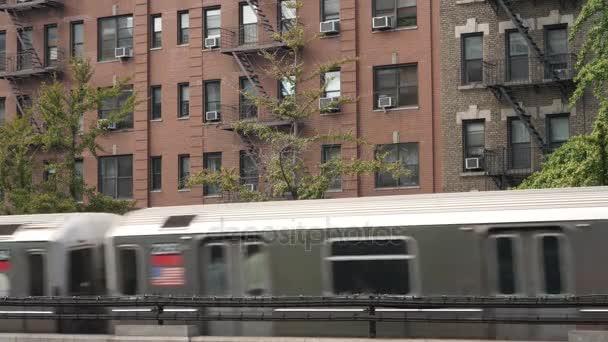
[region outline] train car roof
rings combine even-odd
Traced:
[[[368,227],[455,225],[478,225],[520,223],[565,222],[608,220],[608,187],[581,188],[454,193],[370,197],[335,199],[218,204],[151,208],[138,210],[128,214],[110,232],[110,236],[133,236],[175,234],[238,233],[302,229]]]
[[[67,213],[63,214],[10,215],[0,216],[0,242],[27,242],[50,241],[66,241],[70,240],[79,241],[93,240],[97,241],[104,238],[106,232],[119,217],[118,215],[102,213]]]

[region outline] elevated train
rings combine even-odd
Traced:
[[[329,295],[338,294],[375,293],[409,296],[453,295],[482,296],[560,296],[608,293],[608,273],[601,268],[608,255],[608,187],[591,188],[414,195],[321,200],[205,205],[141,209],[120,217],[110,215],[97,218],[88,214],[72,214],[75,218],[88,217],[79,235],[95,234],[95,242],[87,244],[97,251],[90,264],[101,272],[98,278],[83,282],[70,267],[61,274],[52,265],[69,261],[69,254],[58,257],[47,255],[36,265],[44,265],[42,285],[33,286],[33,272],[16,272],[16,264],[7,272],[0,270],[8,279],[0,281],[11,283],[8,295],[73,294],[71,284],[87,284],[87,294],[131,295],[158,294],[233,296]],[[565,340],[574,326],[564,326],[407,322],[409,323],[378,323],[378,336],[539,340]],[[209,322],[200,324],[201,333],[208,335],[316,336],[366,336],[367,326],[359,323],[271,322]],[[43,249],[52,235],[41,236],[36,247],[0,240],[0,259],[6,253],[24,265],[29,249]],[[542,314],[541,309],[494,309],[493,314]],[[557,313],[580,316],[588,313],[565,308]],[[15,236],[29,228],[22,226],[13,231]],[[218,308],[212,312],[229,312],[236,309]]]

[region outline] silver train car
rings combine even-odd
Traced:
[[[608,187],[496,192],[481,192],[235,204],[226,204],[142,209],[128,214],[108,233],[106,251],[108,290],[111,295],[166,294],[230,296],[332,295],[337,294],[374,293],[410,296],[456,295],[479,296],[560,296],[608,293],[608,273],[597,267],[608,257]],[[539,340],[565,340],[572,326],[413,323],[378,323],[378,336]],[[201,325],[202,333],[208,335],[327,336],[366,336],[367,325],[351,323],[277,322],[272,323],[232,322],[209,322]],[[540,309],[517,311],[498,308],[493,314],[541,314]],[[562,310],[562,314],[585,316],[585,312]]]

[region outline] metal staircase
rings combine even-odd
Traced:
[[[264,29],[268,32],[274,34],[276,33],[276,31],[261,8],[259,4],[259,0],[246,0],[247,4],[253,9],[256,16]]]

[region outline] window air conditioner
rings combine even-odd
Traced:
[[[392,97],[388,96],[380,96],[378,100],[378,107],[382,109],[385,109],[393,107],[393,104]]]
[[[205,43],[204,41],[205,47],[205,48],[209,49],[218,48],[219,46],[220,41],[220,37],[207,37],[209,38],[205,38]]]
[[[205,114],[205,120],[208,121],[218,121],[219,119],[219,112],[217,111],[207,111]]]
[[[391,29],[392,27],[392,17],[388,16],[383,16],[379,17],[374,17],[372,20],[372,28],[375,30],[382,30]]]
[[[251,192],[255,191],[255,184],[244,184],[244,188],[248,191],[252,191]]]
[[[115,48],[115,57],[118,58],[129,58],[133,56],[132,49],[127,47],[118,47],[120,48]]]
[[[339,97],[327,97],[325,98],[320,98],[319,101],[319,109],[323,112],[337,112],[341,109],[339,107],[335,102],[339,101]]]
[[[465,161],[465,169],[468,170],[477,170],[482,169],[482,158],[478,157],[473,157],[475,158],[466,158]]]
[[[324,21],[320,23],[320,33],[327,34],[334,34],[339,33],[340,29],[340,21],[338,20],[331,20],[327,21]]]

